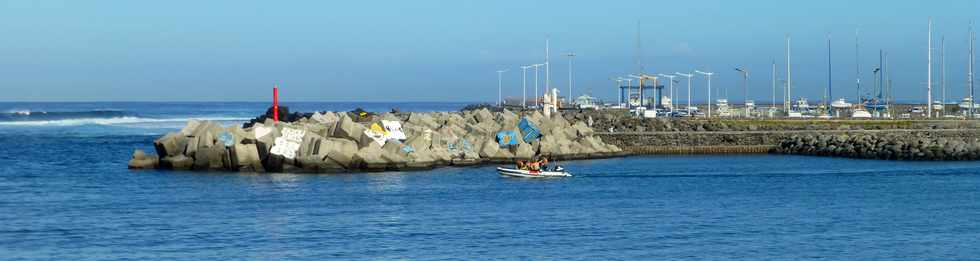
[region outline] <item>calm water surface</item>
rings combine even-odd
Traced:
[[[133,149],[148,149],[157,135],[180,127],[166,119],[209,118],[232,123],[264,109],[248,102],[193,115],[171,112],[201,104],[163,106],[137,103],[112,107],[124,114],[66,115],[64,119],[12,119],[0,122],[0,255],[5,259],[279,259],[293,257],[315,259],[764,259],[790,260],[799,259],[977,259],[980,254],[980,162],[898,162],[767,155],[731,156],[658,156],[563,162],[577,177],[551,180],[524,180],[498,177],[491,166],[437,169],[432,171],[318,175],[129,171],[124,167]],[[102,104],[32,104],[36,107],[88,112]],[[23,113],[25,104],[0,104],[0,113]],[[423,103],[416,110],[440,110]]]

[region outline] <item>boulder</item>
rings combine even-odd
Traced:
[[[154,155],[155,156],[148,156],[141,150],[135,150],[132,158],[128,163],[128,168],[133,169],[154,169],[158,167],[159,163],[158,157]]]
[[[495,155],[488,157],[495,160],[506,160],[508,161],[514,158],[514,154],[508,149],[498,149]],[[516,147],[515,145],[515,149],[516,151]]]
[[[399,153],[386,151],[383,150],[382,157],[388,163],[385,169],[393,169],[397,170],[405,167],[408,161],[407,157]]]
[[[427,150],[418,150],[408,155],[408,160],[406,163],[406,169],[426,169],[431,168],[435,166],[437,162],[434,156],[431,151]]]
[[[439,127],[432,117],[425,113],[419,113],[415,112],[410,114],[409,117],[408,122],[417,125],[432,129]]]
[[[432,157],[435,163],[443,165],[446,164],[450,164],[455,155],[451,152],[445,147],[433,147],[430,151]]]
[[[132,156],[132,159],[141,160],[145,159],[146,157],[145,151],[138,149],[136,150],[135,150]]]
[[[583,137],[592,136],[594,135],[594,130],[587,125],[586,123],[582,122],[578,122],[571,127],[576,131],[576,135],[579,137]]]
[[[183,154],[189,157],[194,157],[195,154],[199,146],[199,138],[197,137],[192,137],[188,138],[188,141],[185,146]]]
[[[348,116],[344,115],[339,120],[336,125],[334,130],[333,137],[339,138],[343,138],[348,139],[354,141],[361,141],[364,131],[367,130],[363,125],[356,123]]]
[[[344,167],[338,163],[334,161],[329,158],[320,157],[316,155],[307,155],[305,156],[298,157],[296,161],[298,165],[304,172],[319,173],[326,173],[341,172],[346,171]]]
[[[178,155],[174,156],[168,156],[163,158],[160,162],[160,167],[165,169],[180,170],[190,170],[193,166],[193,159],[190,158],[183,155]]]
[[[207,148],[199,148],[199,149],[194,158],[194,164],[193,168],[197,170],[219,170],[227,168],[223,159],[227,157],[228,155],[227,149],[223,146],[214,146]]]
[[[511,127],[516,126],[516,125],[519,120],[519,115],[516,114],[509,110],[505,109],[503,111],[498,114],[498,121],[502,123],[513,123]]]
[[[344,167],[348,169],[354,169],[358,167],[354,165],[354,156],[359,151],[357,145],[352,141],[346,139],[334,138],[325,138],[321,144],[321,154]]]
[[[390,112],[387,112],[380,115],[380,120],[391,121],[401,121],[401,118],[400,118],[396,115],[395,114]]]
[[[177,133],[171,132],[160,138],[154,141],[154,146],[157,153],[160,157],[174,156],[183,154],[183,150],[186,146],[180,146],[179,144],[187,142],[181,142],[181,140],[186,140],[186,137],[181,135]]]
[[[257,149],[255,144],[235,144],[234,147],[234,165],[241,170],[250,171],[262,171],[263,169]]]
[[[432,143],[431,130],[427,135],[424,133],[420,135],[413,136],[406,140],[404,144],[411,146],[418,151],[423,149],[428,150],[431,146]]]
[[[495,156],[498,152],[500,150],[499,145],[497,142],[488,139],[484,142],[483,143],[479,152],[480,157],[485,158],[491,158]]]
[[[322,146],[322,140],[324,139],[317,134],[311,132],[307,132],[304,136],[300,145],[297,155],[300,156],[319,155],[321,150],[326,150]]]
[[[383,151],[379,145],[375,143],[371,143],[357,151],[357,153],[353,156],[353,160],[357,166],[361,169],[372,171],[384,170],[388,166],[388,162],[382,157]]]
[[[335,123],[340,120],[340,117],[336,114],[332,112],[326,112],[324,113],[316,112],[309,118],[313,121],[322,124],[331,124]]]
[[[493,122],[494,120],[493,114],[486,108],[483,108],[478,110],[473,113],[473,118],[479,123],[489,122]]]
[[[535,152],[532,148],[532,146],[526,143],[521,143],[517,145],[517,148],[514,156],[519,159],[531,159],[535,156]]]
[[[198,128],[202,123],[201,121],[191,119],[193,120],[189,120],[183,129],[181,129],[180,134],[184,135],[185,136],[191,136],[196,132]]]
[[[387,141],[384,137],[383,133],[373,130],[365,130],[358,141],[358,146],[362,148],[367,146],[370,144],[375,144],[379,146],[383,146]]]

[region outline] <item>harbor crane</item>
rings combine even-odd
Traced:
[[[635,78],[639,80],[639,106],[643,108],[643,89],[644,83],[643,85],[644,80],[652,80],[654,84],[654,89],[656,90],[657,86],[657,77],[645,74],[636,75],[630,74],[629,77]],[[654,104],[654,108],[655,110],[657,105],[660,97],[656,97],[656,91],[655,91]]]

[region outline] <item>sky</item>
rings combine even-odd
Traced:
[[[969,21],[980,17],[978,1],[711,1],[424,1],[58,1],[0,0],[0,101],[269,101],[273,84],[280,84],[281,100],[295,101],[497,101],[498,70],[509,69],[502,76],[503,96],[521,97],[522,77],[520,66],[545,62],[545,39],[550,39],[551,86],[568,95],[568,58],[561,54],[574,51],[572,97],[586,92],[609,101],[617,99],[614,78],[638,72],[637,52],[647,74],[689,72],[697,69],[716,72],[711,86],[735,101],[744,99],[741,76],[733,68],[740,65],[750,71],[748,97],[759,101],[771,100],[771,65],[775,60],[778,80],[786,77],[785,35],[791,35],[793,96],[820,100],[828,84],[827,35],[831,34],[832,85],[833,98],[855,99],[856,66],[862,71],[862,83],[867,87],[873,83],[872,70],[878,66],[878,50],[887,51],[896,99],[925,102],[927,71],[927,22],[930,16],[935,22],[934,93],[939,100],[939,39],[946,38],[947,99],[962,99],[966,87],[967,37]],[[705,79],[693,79],[694,100],[705,100]],[[855,30],[860,30],[860,64],[855,66]],[[533,95],[534,69],[527,71],[528,95]],[[546,77],[542,69],[538,82],[543,92]],[[637,48],[637,22],[642,46]],[[686,80],[680,81],[678,89],[686,89]]]

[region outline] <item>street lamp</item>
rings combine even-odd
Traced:
[[[538,75],[539,67],[544,66],[544,64],[533,64],[535,65],[530,65],[534,67],[535,71],[535,107],[538,107],[539,103],[538,105]]]
[[[618,78],[609,78],[610,80],[618,82],[617,83],[617,95],[619,103],[617,104],[621,105],[622,103],[622,92],[621,94],[622,81],[624,81],[624,79],[620,77],[616,77]]]
[[[706,117],[710,118],[711,116],[711,85],[711,81],[712,75],[715,73],[711,72],[704,72],[699,70],[695,70],[695,73],[702,74],[700,75],[705,75],[707,79],[707,99],[708,97],[707,106],[707,112]]]
[[[669,79],[669,95],[671,102],[671,111],[673,111],[674,107],[675,102],[676,103],[674,95],[673,97],[674,92],[674,88],[673,86],[675,75],[658,74],[659,76],[664,77]]]
[[[525,110],[526,108],[526,73],[527,69],[532,67],[534,66],[520,66],[522,70],[522,106]]]
[[[692,80],[693,74],[686,74],[678,72],[675,72],[675,74],[680,76],[687,77],[688,79],[687,103],[687,105],[686,109],[688,110],[688,112],[690,116],[691,98],[691,92]]]
[[[502,70],[497,70],[498,76],[498,106],[502,106],[502,73],[509,71],[509,69],[506,69]]]
[[[569,87],[568,98],[568,104],[571,105],[572,101],[572,61],[576,54],[572,52],[570,52],[565,54],[565,56],[569,58],[568,63],[569,61],[568,89]]]
[[[748,81],[749,73],[747,69],[739,68],[741,67],[736,67],[735,70],[743,74],[743,100],[744,98],[743,106],[745,106],[746,115],[744,116],[748,117],[749,115],[748,99],[747,92]]]

